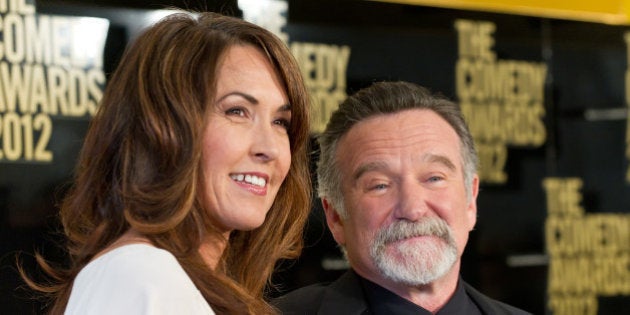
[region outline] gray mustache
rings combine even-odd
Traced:
[[[376,241],[381,244],[385,244],[419,236],[433,236],[441,238],[447,242],[451,242],[453,238],[449,227],[444,220],[432,217],[428,217],[416,222],[406,221],[398,221],[379,231],[376,236]]]

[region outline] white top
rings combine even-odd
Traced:
[[[198,314],[214,314],[214,312],[172,254],[165,250],[146,244],[129,244],[112,250],[93,260],[80,271],[74,282],[65,314]]]

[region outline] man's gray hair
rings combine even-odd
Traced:
[[[473,179],[478,167],[478,158],[472,137],[458,105],[441,95],[433,94],[427,89],[417,84],[406,82],[379,82],[361,90],[346,99],[332,115],[325,129],[318,138],[320,149],[320,156],[317,164],[318,186],[318,196],[327,199],[342,218],[346,218],[347,214],[344,207],[344,201],[341,186],[341,172],[338,167],[336,157],[338,142],[355,124],[373,116],[387,115],[413,109],[425,109],[433,111],[446,120],[456,132],[460,139],[463,168],[463,174],[468,197],[471,198]]]

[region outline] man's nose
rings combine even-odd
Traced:
[[[396,219],[406,220],[414,222],[424,216],[428,209],[426,199],[427,195],[420,183],[409,180],[402,183],[398,191],[398,199],[397,206],[395,211]]]

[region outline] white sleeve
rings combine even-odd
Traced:
[[[71,315],[76,314],[96,315],[103,314],[152,314],[160,315],[183,314],[205,315],[214,313],[201,294],[173,256],[166,251],[146,245],[135,244],[125,246],[114,250],[98,258],[86,266],[75,280],[68,305],[65,314]]]

